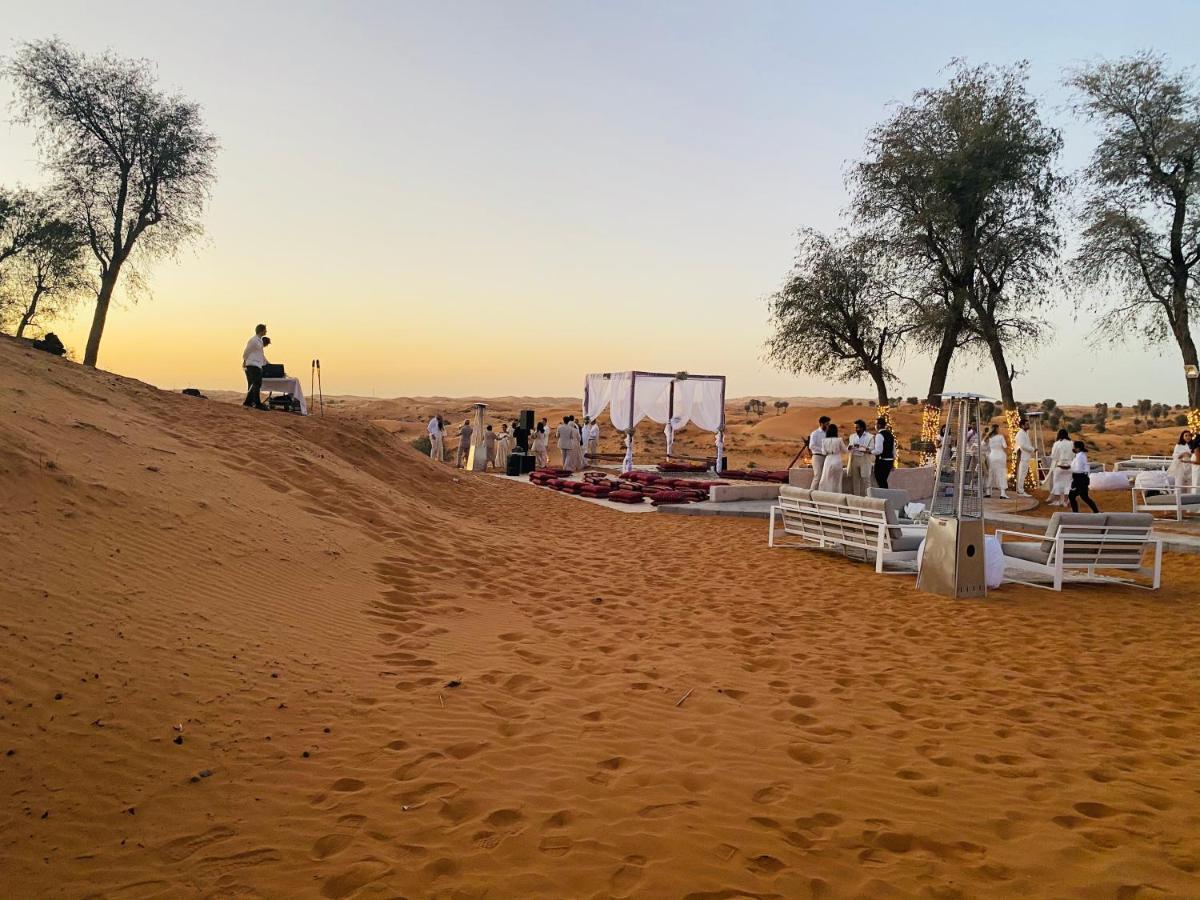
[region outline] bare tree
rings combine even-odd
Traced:
[[[774,333],[767,342],[767,359],[785,371],[821,375],[840,381],[853,381],[866,376],[874,383],[879,404],[888,404],[887,380],[891,377],[890,364],[901,349],[904,331],[896,296],[884,285],[876,244],[869,239],[840,233],[831,238],[811,229],[802,230],[795,268],[781,291],[770,298],[770,313]]]
[[[1196,302],[1192,295],[1200,253],[1200,171],[1200,89],[1187,72],[1169,72],[1164,58],[1148,52],[1111,62],[1101,62],[1073,72],[1067,80],[1081,95],[1077,111],[1100,127],[1101,140],[1085,173],[1089,192],[1082,214],[1083,242],[1073,265],[1082,283],[1093,288],[1115,288],[1120,297],[1115,304],[1100,302],[1095,305],[1113,314],[1105,324],[1105,336],[1117,340],[1135,331],[1151,342],[1173,337],[1187,366],[1200,364],[1190,325]],[[1186,379],[1190,407],[1200,408],[1200,379]]]
[[[903,259],[924,304],[916,308],[926,343],[937,343],[930,393],[932,400],[942,391],[952,354],[975,334],[984,342],[995,367],[1005,407],[1015,408],[1012,382],[1014,371],[1007,360],[1014,323],[1023,320],[1023,310],[1044,298],[1044,293],[1022,293],[1036,283],[1033,272],[1047,272],[1059,244],[1053,206],[1066,183],[1053,170],[1062,145],[1060,133],[1042,123],[1035,102],[1027,93],[1024,63],[1010,68],[972,67],[956,61],[948,86],[923,90],[869,135],[867,159],[857,165],[852,176],[857,215],[880,231],[890,249]]]
[[[196,104],[158,90],[150,63],[106,54],[89,57],[54,39],[23,44],[6,68],[14,81],[22,120],[37,127],[40,145],[60,196],[83,231],[99,267],[96,309],[84,356],[84,365],[95,366],[107,315],[122,271],[136,251],[145,259],[172,252],[201,233],[200,221],[213,181],[217,140],[205,129]]]

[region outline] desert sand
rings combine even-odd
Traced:
[[[179,396],[1,342],[0,347],[0,559],[1,563],[0,878],[5,896],[193,897],[1192,897],[1200,895],[1200,678],[1200,557],[1168,555],[1162,592],[1103,586],[1054,593],[1008,585],[977,603],[917,594],[912,580],[821,553],[766,549],[763,522],[623,514],[499,478],[458,473],[423,458],[364,414],[301,418]]]

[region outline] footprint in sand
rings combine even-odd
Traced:
[[[623,865],[614,871],[609,881],[613,896],[622,897],[629,895],[641,879],[646,861],[645,857],[638,855],[625,856]]]
[[[198,851],[214,843],[228,839],[236,834],[233,829],[223,826],[218,826],[200,834],[183,836],[170,841],[158,848],[158,853],[170,862],[179,862],[189,857]]]
[[[373,882],[391,874],[391,866],[379,859],[368,857],[327,878],[320,891],[320,895],[331,900],[338,900],[349,895]]]
[[[677,803],[659,804],[651,805],[644,807],[638,811],[638,815],[643,818],[662,818],[670,816],[687,809],[692,808],[698,805],[697,801],[689,801],[691,800]]]

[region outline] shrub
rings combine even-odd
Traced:
[[[1187,427],[1188,423],[1188,416],[1185,414],[1180,414],[1175,417],[1174,422],[1177,427]]]
[[[914,396],[906,398],[906,402],[910,405],[917,405],[921,400],[917,397]]]
[[[1102,420],[1096,423],[1095,430],[1099,433],[1106,433],[1107,429],[1106,421]]]
[[[1057,408],[1056,400],[1049,398],[1042,400],[1041,406],[1044,412],[1049,413]]]
[[[431,443],[427,434],[414,439],[410,442],[412,447],[425,456],[429,456],[431,449]]]
[[[1116,409],[1122,409],[1124,408],[1124,404],[1122,402],[1118,402],[1114,404],[1114,405]]]

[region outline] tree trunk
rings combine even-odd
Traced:
[[[934,362],[927,396],[929,404],[941,407],[941,394],[944,392],[949,370],[962,328],[963,317],[960,310],[952,310],[947,314],[951,317],[946,323]]]
[[[34,316],[36,315],[38,303],[43,292],[39,286],[34,292],[29,304],[21,318],[15,333],[16,338],[22,338],[25,330]]]
[[[110,303],[118,278],[121,264],[114,260],[109,269],[103,274],[92,325],[87,342],[83,364],[89,367],[96,367],[100,344]]]
[[[999,339],[993,334],[987,334],[987,342],[989,350],[997,375],[1003,407],[1007,410],[1013,410],[1017,408],[1014,395],[1012,381],[1012,374],[1005,358],[1003,346]]]
[[[1196,345],[1192,337],[1186,317],[1178,320],[1175,329],[1175,335],[1185,366],[1200,366]],[[1200,378],[1185,377],[1189,410],[1200,408]]]
[[[876,386],[878,403],[881,407],[890,405],[887,386],[882,371],[874,368],[870,373],[872,380]]]

